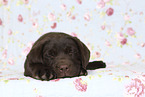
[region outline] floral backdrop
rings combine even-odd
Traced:
[[[145,26],[144,28],[145,22],[145,2],[142,0],[137,1],[135,0],[72,0],[74,1],[66,0],[57,0],[57,2],[53,2],[52,0],[2,0],[0,2],[0,63],[8,65],[16,65],[23,66],[23,64],[25,57],[31,48],[32,44],[43,34],[49,32],[64,32],[70,34],[79,38],[88,46],[91,51],[91,60],[103,60],[108,63],[112,64],[116,63],[119,64],[126,63],[124,64],[135,63],[145,63],[145,32],[144,34]]]
[[[112,65],[124,65],[137,64],[140,66],[139,64],[145,64],[145,0],[54,0],[0,0],[0,75],[2,70],[13,69],[20,71],[23,71],[24,61],[34,42],[42,35],[48,32],[64,32],[77,37],[87,45],[91,52],[91,57],[90,61],[95,60],[102,60],[106,62],[107,66]],[[141,80],[133,79],[131,86],[136,85],[132,83],[140,83],[144,91],[145,87]],[[73,83],[75,84],[82,79],[78,79]],[[130,91],[131,87],[127,86],[125,87]],[[138,95],[133,97],[139,97]]]

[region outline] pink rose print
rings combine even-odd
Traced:
[[[127,92],[126,90],[127,93],[125,94],[128,95],[132,97],[140,97],[144,95],[145,87],[141,80],[136,78],[137,79],[133,79],[131,83],[127,86],[126,87]]]
[[[19,80],[19,78],[8,78],[8,80]]]
[[[37,20],[32,20],[32,25],[35,29],[36,28],[38,27],[38,23]]]
[[[141,47],[145,47],[145,43],[141,43]]]
[[[21,14],[19,15],[18,16],[18,20],[19,22],[23,22],[23,18]]]
[[[31,49],[31,48],[34,43],[32,42],[28,43],[28,46],[24,49],[23,54],[26,55],[28,54]]]
[[[134,32],[133,28],[129,27],[127,30],[127,34],[131,36],[135,35],[135,30]]]
[[[52,23],[54,24],[50,27],[53,29],[55,29],[57,25],[57,23]]]
[[[142,56],[138,53],[134,56],[138,59],[142,58],[140,57]]]
[[[106,40],[105,42],[106,46],[111,47],[112,46],[110,42]]]
[[[62,4],[61,7],[62,10],[66,10],[67,8],[65,4]]]
[[[110,2],[110,0],[102,0],[106,3]]]
[[[7,57],[7,50],[4,50],[3,54],[2,52],[2,58],[6,59]]]
[[[98,8],[102,8],[105,7],[105,3],[104,0],[100,0],[102,1],[98,2],[97,6]]]
[[[108,8],[106,12],[107,15],[109,16],[113,15],[114,11],[114,9],[112,8]]]
[[[127,42],[127,38],[124,37],[123,33],[119,32],[121,33],[118,33],[117,37],[120,42],[121,45],[125,45]]]
[[[123,45],[125,45],[127,43],[127,39],[125,38],[119,42]]]
[[[52,13],[51,12],[48,16],[48,19],[51,21],[55,21],[56,19],[55,15]]]
[[[106,26],[105,28],[105,25],[102,25],[101,28],[103,30],[105,30]]]
[[[74,83],[75,87],[78,91],[85,92],[86,92],[87,88],[87,86],[88,86],[86,82],[81,79],[83,78],[79,78],[75,80]]]
[[[70,34],[75,37],[77,37],[77,34],[73,32]]]
[[[73,14],[70,12],[69,12],[67,13],[67,17],[69,17]]]
[[[141,12],[138,14],[142,15],[145,13]]]
[[[30,47],[26,47],[23,52],[24,55],[27,55],[29,52],[31,48]]]
[[[1,19],[0,17],[0,27],[3,23]]]
[[[76,0],[78,4],[82,4],[82,0]]]
[[[74,14],[71,18],[73,20],[77,19],[76,18]]]
[[[117,35],[118,40],[122,41],[125,37],[124,36],[122,32],[119,32]]]
[[[84,16],[84,18],[86,21],[90,21],[90,14],[88,13],[87,12]]]
[[[101,57],[101,53],[99,52],[94,53],[96,54],[96,58],[97,58]]]
[[[28,4],[29,2],[29,0],[23,0],[24,4]]]
[[[40,95],[38,96],[35,97],[44,97]]]
[[[8,0],[2,0],[3,5],[7,5],[8,4]]]
[[[61,80],[59,79],[50,80],[53,82],[57,82]]]
[[[14,65],[14,60],[11,58],[8,59],[8,64],[13,65]]]
[[[130,16],[129,15],[125,15],[124,18],[125,22],[126,21],[130,20]]]
[[[12,30],[9,30],[8,33],[8,35],[12,35]]]

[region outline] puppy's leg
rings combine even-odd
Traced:
[[[87,70],[86,70],[82,68],[80,72],[80,76],[84,76],[88,75],[88,74]]]
[[[56,77],[56,73],[49,67],[45,66],[41,64],[29,64],[29,66],[25,67],[25,71],[24,75],[27,76],[33,77],[33,78],[41,80],[46,80],[55,79]]]
[[[89,62],[89,63],[86,68],[88,70],[93,70],[101,68],[105,68],[106,67],[106,63],[105,63],[102,61],[92,61],[94,62]]]

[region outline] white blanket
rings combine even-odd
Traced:
[[[145,67],[142,66],[144,65],[133,64],[127,65],[111,65],[106,68],[102,69],[92,70],[94,71],[88,71],[88,76],[84,76],[72,78],[58,79],[47,81],[42,81],[38,80],[28,77],[23,76],[23,72],[14,71],[10,69],[6,68],[1,68],[0,75],[0,97],[145,97],[145,71]]]

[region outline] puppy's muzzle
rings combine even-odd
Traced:
[[[72,64],[71,66],[72,62],[68,59],[61,59],[56,61],[58,62],[55,64],[55,70],[58,76],[63,77],[68,76],[71,70]]]
[[[64,73],[68,72],[70,70],[70,66],[67,64],[58,64],[56,67],[58,71],[59,69],[59,72]]]

